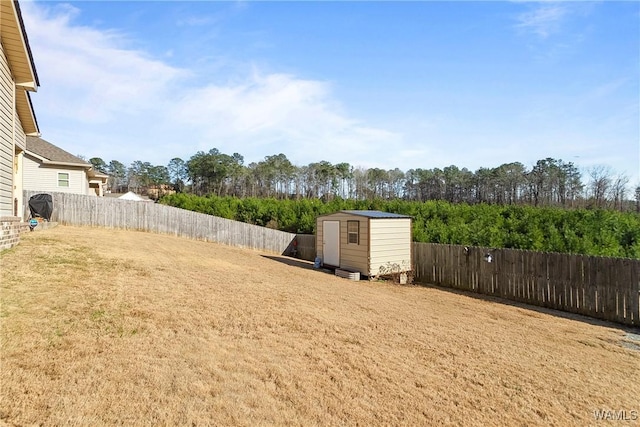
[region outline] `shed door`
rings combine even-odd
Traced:
[[[340,263],[340,221],[323,221],[323,264],[339,267]]]

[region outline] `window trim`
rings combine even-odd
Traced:
[[[360,243],[360,221],[356,220],[348,220],[347,223],[347,243],[350,244],[359,245]],[[357,225],[356,226],[356,230],[352,231],[350,226],[353,224]],[[354,236],[355,234],[355,242],[352,241],[352,236]]]
[[[57,175],[57,186],[61,188],[69,188],[70,186],[70,173],[68,172],[58,172]],[[66,181],[66,185],[60,183],[65,183]],[[66,178],[64,177],[66,174]]]

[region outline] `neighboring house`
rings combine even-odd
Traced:
[[[22,159],[26,144],[26,135],[40,135],[29,92],[35,92],[39,84],[38,78],[28,41],[18,2],[10,0],[0,0],[0,217],[20,217],[23,207]]]
[[[28,136],[23,161],[23,185],[25,190],[73,193],[75,194],[103,196],[108,176],[94,170],[91,164],[77,157],[41,138]]]

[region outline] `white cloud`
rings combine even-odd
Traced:
[[[183,98],[175,105],[172,115],[178,123],[188,126],[200,126],[198,149],[204,150],[211,147],[211,141],[217,147],[244,153],[261,151],[266,154],[284,153],[293,160],[303,163],[324,160],[336,162],[345,160],[367,162],[374,151],[387,144],[397,142],[399,136],[390,132],[364,125],[340,113],[340,107],[330,98],[330,85],[323,82],[300,79],[290,75],[278,74],[263,74],[256,70],[244,82],[229,86],[209,85],[203,88],[196,88],[186,92]]]
[[[42,86],[42,93],[33,97],[40,108],[37,112],[56,120],[57,125],[65,120],[101,123],[112,121],[122,114],[140,114],[158,105],[164,97],[168,85],[187,75],[186,71],[171,67],[157,60],[148,58],[142,53],[122,47],[126,42],[126,37],[114,31],[101,31],[72,24],[73,18],[79,14],[78,9],[68,6],[60,8],[44,8],[26,2],[24,17]]]
[[[373,152],[400,141],[399,135],[361,123],[345,114],[332,96],[330,83],[303,79],[292,75],[263,72],[247,64],[228,84],[228,76],[215,76],[196,81],[199,70],[181,69],[129,47],[126,35],[116,31],[102,31],[73,24],[81,11],[71,7],[57,8],[28,3],[24,7],[25,22],[43,87],[33,97],[44,138],[74,153],[100,157],[106,160],[117,159],[127,163],[138,159],[164,165],[175,156],[187,158],[199,151],[215,147],[224,152],[239,152],[249,161],[257,161],[268,155],[284,152],[292,161],[302,164],[320,160],[343,161],[365,164],[375,161]]]
[[[544,39],[559,31],[560,27],[568,12],[567,8],[564,4],[550,3],[537,4],[533,9],[521,14],[517,17],[518,23],[515,27],[526,32],[531,32]]]
[[[180,19],[176,22],[176,25],[181,26],[200,26],[209,25],[214,23],[214,19],[209,16],[201,17],[203,16],[191,16],[191,17]]]
[[[630,79],[626,77],[622,77],[604,83],[599,86],[594,88],[588,95],[589,98],[597,100],[611,96],[630,83]]]

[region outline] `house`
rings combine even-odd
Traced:
[[[93,169],[91,164],[39,137],[27,136],[26,141],[26,147],[23,157],[23,185],[25,190],[72,193],[74,194],[103,196],[108,176]]]
[[[412,270],[411,216],[378,211],[366,210],[345,210],[333,214],[318,216],[317,221],[316,255],[321,259],[323,265],[359,273],[369,277],[390,273],[389,269],[396,273]]]
[[[23,207],[22,157],[26,148],[26,135],[39,136],[39,130],[30,97],[30,92],[36,92],[39,83],[18,1],[0,0],[0,217],[5,218],[12,217],[19,221]]]

